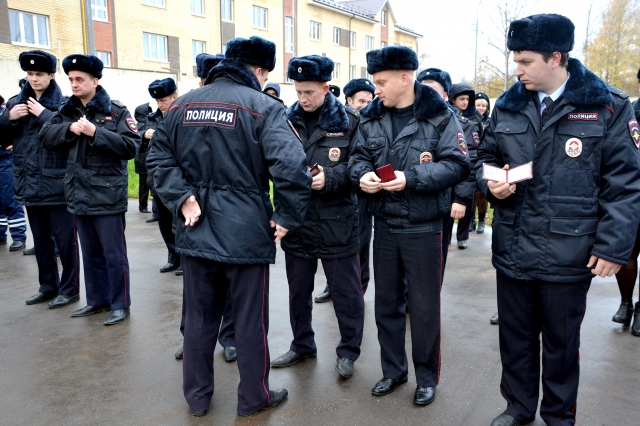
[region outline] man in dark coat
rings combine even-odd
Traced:
[[[334,301],[333,305],[338,321],[341,339],[336,349],[337,356],[336,369],[343,378],[348,379],[353,375],[355,361],[359,358],[364,322],[364,305],[358,258],[359,247],[356,196],[349,181],[347,169],[349,155],[355,142],[355,131],[357,127],[357,117],[347,114],[344,107],[329,90],[328,84],[334,67],[333,61],[326,57],[312,55],[291,58],[288,68],[288,77],[293,80],[299,100],[287,110],[287,116],[301,138],[301,145],[306,154],[307,164],[312,170],[313,177],[311,201],[304,225],[300,230],[289,233],[283,240],[282,248],[285,252],[286,267],[289,286],[289,312],[293,338],[289,351],[272,362],[272,367],[288,367],[306,358],[315,358],[317,352],[312,325],[312,294],[318,262],[320,258]]]
[[[131,304],[129,270],[125,237],[125,213],[127,209],[128,176],[127,161],[135,156],[136,146],[140,144],[136,124],[124,104],[111,99],[99,82],[102,75],[103,63],[99,58],[89,55],[74,54],[66,57],[61,65],[69,77],[73,95],[44,126],[39,134],[45,148],[67,154],[67,163],[64,189],[68,212],[74,213],[83,256],[87,306],[74,312],[71,317],[82,317],[112,309],[104,325],[112,325],[123,321],[128,317]]]
[[[390,46],[367,52],[368,72],[373,75],[377,98],[361,111],[357,143],[350,159],[349,170],[352,183],[359,186],[369,198],[369,208],[375,217],[373,246],[375,285],[375,314],[380,346],[383,377],[372,389],[372,394],[379,396],[391,393],[408,378],[408,363],[405,349],[406,311],[407,301],[411,314],[412,356],[416,374],[417,386],[414,396],[414,404],[425,405],[434,401],[436,387],[439,381],[440,349],[440,295],[442,271],[442,216],[449,213],[449,188],[463,181],[470,171],[466,144],[460,126],[442,97],[434,90],[415,81],[415,71],[419,66],[415,51],[403,46]],[[375,170],[385,166],[392,167],[395,178],[382,180]],[[408,285],[408,302],[405,296],[405,285],[398,285],[403,272]]]
[[[461,82],[463,83],[453,84],[448,95],[449,103],[458,110],[459,114],[473,122],[478,127],[477,131],[481,138],[483,133],[482,116],[475,108],[475,92],[471,86],[467,83]]]
[[[256,36],[249,39],[233,39],[227,43],[226,58],[209,72],[211,83],[178,98],[155,134],[147,160],[148,169],[154,176],[155,190],[176,218],[176,251],[183,256],[185,305],[183,384],[184,394],[194,416],[206,415],[214,389],[213,354],[228,292],[231,298],[233,321],[236,331],[238,369],[240,376],[237,411],[242,416],[279,405],[287,396],[287,389],[269,390],[269,353],[267,339],[269,320],[269,264],[275,262],[276,241],[302,225],[309,201],[311,179],[300,144],[287,121],[282,103],[262,92],[262,86],[275,65],[275,44]],[[269,198],[269,178],[274,183],[275,213]]]
[[[142,213],[150,213],[153,211],[153,215],[147,222],[157,220],[157,211],[154,200],[152,204],[152,211],[148,210],[148,201],[150,189],[147,182],[148,178],[145,162],[146,158],[146,151],[142,152],[138,148],[134,160],[134,169],[139,177],[139,189],[138,193],[139,203],[139,211]],[[135,107],[134,116],[138,129],[143,128],[146,124],[148,115],[152,113],[153,111],[148,102]]]
[[[478,163],[475,169],[478,186],[494,207],[492,261],[497,273],[500,348],[502,367],[501,393],[507,402],[507,410],[493,421],[492,426],[511,426],[529,423],[535,419],[538,403],[540,375],[543,388],[540,416],[548,425],[575,425],[579,375],[580,326],[585,313],[587,293],[593,276],[610,277],[629,261],[638,228],[638,217],[632,213],[640,203],[640,134],[627,95],[605,83],[568,54],[574,46],[574,26],[568,18],[554,13],[530,16],[511,22],[507,44],[514,53],[518,82],[498,98],[478,154]],[[532,178],[516,183],[483,180],[483,165],[489,165],[509,170],[532,161]],[[540,357],[540,333],[543,344]]]
[[[57,57],[45,52],[36,50],[21,53],[19,57],[21,68],[27,72],[29,81],[23,87],[19,95],[8,103],[9,112],[0,117],[0,131],[3,135],[1,145],[13,145],[14,167],[14,189],[16,202],[26,207],[34,242],[40,287],[37,294],[26,300],[28,306],[54,299],[48,304],[51,309],[62,307],[79,300],[79,257],[74,216],[67,211],[64,193],[64,177],[67,160],[66,154],[45,150],[38,136],[41,128],[54,114],[65,100],[55,80]],[[61,278],[57,266],[56,243],[58,248],[63,269]]]

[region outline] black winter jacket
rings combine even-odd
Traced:
[[[359,251],[357,212],[357,200],[348,177],[349,152],[353,149],[358,120],[355,115],[348,114],[333,94],[328,92],[320,112],[318,122],[313,129],[307,129],[304,118],[304,111],[297,101],[287,110],[287,117],[293,125],[302,140],[302,146],[305,152],[307,165],[311,167],[316,163],[324,169],[326,185],[322,191],[313,190],[309,207],[303,227],[295,232],[290,232],[282,241],[283,250],[298,257],[332,259],[353,255]]]
[[[52,80],[38,101],[45,109],[37,116],[31,114],[14,121],[9,121],[9,112],[15,105],[27,103],[29,97],[37,98],[29,83],[26,83],[18,96],[10,100],[7,105],[7,113],[0,116],[0,132],[3,136],[0,140],[0,144],[5,147],[13,144],[13,156],[14,160],[13,171],[14,178],[13,182],[16,203],[27,206],[62,205],[66,204],[64,196],[64,179],[67,157],[64,153],[54,152],[44,149],[39,138],[39,132],[43,126],[66,100],[55,80]]]
[[[380,99],[376,99],[361,111],[357,141],[349,163],[349,172],[352,183],[357,186],[363,174],[390,163],[396,171],[403,171],[406,178],[406,188],[398,192],[381,191],[375,194],[367,194],[371,213],[390,228],[403,228],[407,225],[430,223],[434,232],[441,229],[441,217],[450,212],[451,202],[448,189],[461,182],[469,175],[470,169],[466,143],[459,123],[441,96],[430,87],[415,82],[414,116],[395,139],[391,141],[392,129],[391,119]]]
[[[541,129],[537,92],[528,91],[520,81],[498,98],[491,120],[478,151],[478,161],[475,171],[478,187],[494,207],[493,232],[493,264],[497,270],[513,278],[525,280],[542,280],[556,282],[573,282],[593,278],[592,272],[586,267],[591,255],[623,265],[629,260],[638,229],[638,215],[634,214],[640,204],[640,159],[637,148],[640,138],[631,106],[626,95],[617,89],[609,87],[576,59],[570,58],[568,68],[570,76],[563,94],[554,104],[546,126]],[[516,193],[502,200],[495,199],[482,176],[482,164],[487,163],[501,168],[507,164],[512,168],[533,161],[533,179],[516,183]]]
[[[128,174],[126,161],[134,157],[139,138],[135,122],[124,105],[118,101],[112,100],[102,86],[98,86],[95,95],[84,108],[78,97],[72,96],[44,126],[40,133],[40,139],[46,149],[67,154],[66,173],[64,179],[64,191],[68,210],[72,213],[83,215],[109,215],[127,212]],[[83,116],[97,127],[94,137],[83,135],[78,136],[69,130],[70,125]]]
[[[451,110],[457,117],[463,132],[468,151],[468,155],[470,164],[470,169],[473,170],[477,161],[477,148],[480,142],[480,138],[477,126],[474,122],[459,114],[458,110],[454,107],[450,107]],[[470,173],[468,177],[462,182],[457,185],[453,188],[452,201],[461,204],[466,204],[473,199],[475,193],[476,181],[474,173]]]
[[[143,123],[138,125],[141,144],[137,148],[134,163],[136,173],[141,174],[147,174],[146,161],[147,155],[148,155],[150,139],[145,138],[144,133],[150,129],[156,130],[164,118],[164,116],[158,108],[154,113],[148,115],[146,119]]]
[[[176,100],[153,136],[147,162],[148,173],[154,176],[155,190],[176,219],[176,251],[180,254],[234,264],[266,264],[275,262],[274,230],[268,223],[272,220],[293,232],[302,225],[310,197],[311,176],[307,168],[303,150],[286,118],[282,103],[262,92],[256,78],[244,64],[234,59],[225,59],[210,71],[211,84],[189,92]],[[181,208],[185,200],[191,195],[195,196],[202,210],[202,215],[193,227],[185,227]],[[275,213],[269,197],[269,178],[274,182],[274,196],[277,200]]]

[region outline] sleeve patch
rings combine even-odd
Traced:
[[[138,132],[137,124],[133,118],[126,118],[125,120],[130,129],[134,132]]]
[[[479,146],[480,140],[479,134],[477,132],[473,132],[472,135],[474,143],[477,146]]]
[[[466,143],[464,137],[463,133],[459,132],[457,133],[458,143],[458,147],[460,150],[464,155],[468,155],[468,151]]]
[[[631,137],[636,147],[636,148],[640,148],[640,132],[637,121],[635,120],[629,120],[628,125]]]

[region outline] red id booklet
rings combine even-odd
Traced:
[[[383,183],[385,183],[396,179],[396,174],[395,176],[394,170],[391,164],[386,165],[376,169],[376,171],[378,175],[381,179]]]
[[[509,183],[516,183],[522,181],[527,180],[532,178],[532,161],[512,169],[506,170],[493,166],[487,164],[483,164],[483,178],[492,181]]]

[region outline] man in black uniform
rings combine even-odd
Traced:
[[[134,161],[135,172],[139,175],[139,189],[138,193],[139,199],[139,211],[142,213],[153,213],[152,217],[146,220],[147,223],[157,221],[157,209],[154,199],[152,203],[152,212],[148,208],[148,201],[150,189],[148,185],[148,177],[146,168],[144,161],[146,158],[146,150],[143,154],[139,149],[137,149]],[[147,118],[153,111],[148,102],[137,106],[134,112],[134,117],[137,123],[139,129],[144,127],[147,121]]]
[[[464,180],[470,172],[466,147],[461,128],[443,98],[435,90],[414,81],[419,59],[414,51],[405,46],[390,46],[367,52],[368,72],[373,75],[377,98],[361,111],[357,144],[350,158],[349,171],[352,182],[360,187],[369,198],[369,207],[375,218],[373,247],[375,283],[375,314],[380,346],[383,377],[372,390],[373,395],[388,395],[399,385],[407,382],[408,364],[405,350],[406,310],[405,288],[400,277],[403,272],[408,285],[413,357],[417,382],[414,403],[425,406],[435,400],[435,390],[439,380],[440,356],[440,295],[442,271],[442,216],[449,213],[449,188]],[[384,182],[376,173],[376,169],[387,165],[393,167],[395,179]]]
[[[347,379],[353,375],[355,362],[359,356],[364,322],[364,304],[361,285],[358,258],[359,247],[356,197],[348,178],[347,169],[349,155],[354,145],[357,126],[357,117],[347,114],[344,107],[329,90],[328,84],[334,67],[333,61],[326,57],[312,55],[291,58],[288,68],[288,78],[293,80],[299,101],[287,109],[287,116],[300,136],[313,177],[311,202],[304,225],[299,231],[290,233],[283,239],[282,248],[285,252],[287,276],[289,287],[289,305],[290,321],[294,337],[289,351],[272,362],[272,367],[285,367],[293,365],[306,358],[316,357],[317,352],[312,325],[312,294],[318,259],[321,260],[328,285],[334,298],[334,307],[339,326],[341,339],[336,349],[337,356],[336,369],[341,376]]]
[[[358,218],[360,249],[359,251],[360,277],[363,295],[366,293],[370,277],[369,263],[370,243],[372,232],[372,217],[368,210],[367,199],[358,187],[356,191],[358,198]],[[371,81],[365,78],[358,78],[350,81],[344,88],[344,94],[346,98],[345,111],[359,119],[361,109],[365,107],[373,100],[375,87]],[[324,290],[314,298],[316,303],[323,303],[331,300],[331,293],[328,283]]]
[[[269,391],[269,353],[267,339],[269,320],[269,264],[275,262],[276,241],[302,225],[309,201],[311,180],[300,144],[287,121],[282,103],[262,92],[262,86],[275,65],[275,44],[256,36],[249,39],[235,39],[228,42],[226,56],[210,73],[211,84],[183,95],[174,104],[156,133],[146,162],[155,177],[156,191],[166,205],[180,221],[176,228],[176,250],[183,256],[186,311],[184,335],[184,395],[195,416],[205,416],[214,390],[213,354],[228,291],[231,297],[238,349],[237,358],[240,376],[237,411],[242,416],[279,405],[287,396],[286,389]],[[274,182],[275,213],[269,198],[269,178]]]
[[[131,304],[129,270],[125,237],[125,213],[127,209],[127,191],[128,183],[127,160],[134,158],[139,139],[135,122],[124,105],[118,101],[112,100],[98,81],[102,76],[103,63],[99,58],[89,55],[74,54],[66,57],[61,65],[69,77],[73,95],[44,126],[39,135],[45,148],[67,154],[67,165],[64,190],[69,212],[74,213],[83,256],[87,306],[73,312],[72,317],[85,317],[105,310],[112,309],[104,325],[112,325],[123,321],[128,317]]]
[[[19,95],[8,103],[8,113],[0,117],[0,131],[3,135],[1,142],[3,146],[13,145],[14,169],[13,167],[15,199],[17,203],[25,206],[34,240],[34,246],[39,275],[40,287],[37,294],[26,300],[26,304],[31,305],[54,299],[48,304],[50,308],[62,307],[79,300],[79,257],[74,216],[67,211],[64,193],[64,177],[67,160],[66,154],[44,150],[38,136],[41,128],[54,114],[65,100],[55,78],[57,63],[56,57],[46,52],[35,50],[21,53],[19,57],[21,68],[27,72],[29,82],[25,84]],[[63,270],[59,277],[55,243],[59,249]]]
[[[478,186],[494,207],[492,262],[497,271],[497,288],[500,346],[502,366],[501,392],[507,403],[507,410],[492,422],[492,426],[511,426],[529,423],[535,419],[538,404],[540,375],[544,391],[539,413],[547,425],[575,425],[579,375],[580,326],[585,313],[587,293],[593,276],[610,277],[629,260],[638,227],[638,217],[632,213],[640,203],[640,134],[627,95],[609,86],[568,54],[574,46],[574,26],[568,18],[554,14],[532,15],[510,23],[507,44],[514,56],[518,81],[498,99],[478,152],[478,163],[475,169]],[[532,161],[532,178],[516,184],[483,180],[484,163],[509,170]],[[540,333],[543,343],[540,357]]]
[[[136,158],[136,163],[140,162],[147,172],[145,164],[151,139],[158,126],[163,120],[166,113],[174,100],[177,99],[177,87],[173,78],[166,78],[162,80],[156,80],[149,85],[148,89],[150,96],[156,100],[158,107],[156,111],[148,116],[146,122],[143,126],[138,128],[141,139],[141,143]],[[153,195],[156,204],[159,229],[168,251],[167,263],[159,269],[161,273],[176,271],[180,268],[180,257],[175,250],[175,236],[173,233],[173,215],[164,205],[154,192],[153,175],[148,173],[148,185]]]

